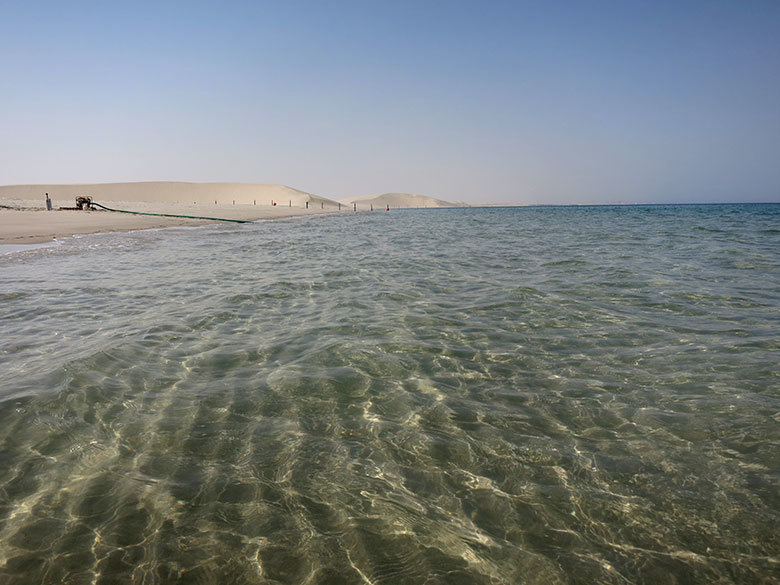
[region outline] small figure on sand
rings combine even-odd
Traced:
[[[52,202],[50,198],[48,193],[45,193],[46,203],[46,209],[49,211],[53,210],[52,209]]]

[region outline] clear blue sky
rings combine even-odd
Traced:
[[[738,201],[780,201],[780,1],[632,2],[459,2],[455,1],[255,2],[45,2],[0,0],[0,184],[167,180],[283,183],[332,198],[399,190],[470,202],[559,203]]]

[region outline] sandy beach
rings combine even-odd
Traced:
[[[169,227],[187,225],[195,226],[213,223],[212,220],[137,215],[104,211],[83,211],[57,210],[49,212],[44,209],[36,210],[0,209],[0,244],[24,244],[45,242],[72,235]],[[116,208],[134,211],[188,215],[194,215],[251,221],[320,213],[332,213],[334,210],[308,209],[297,207],[228,205],[214,205],[210,207],[178,204],[157,205],[129,202],[117,202]],[[7,205],[6,201],[0,200],[0,205]]]
[[[229,183],[143,182],[131,183],[81,184],[63,185],[49,184],[0,186],[0,244],[28,244],[45,242],[71,235],[179,226],[208,224],[213,220],[137,215],[100,210],[82,211],[58,209],[62,207],[73,207],[77,196],[91,196],[95,202],[114,209],[144,213],[167,214],[251,221],[323,213],[377,210],[391,208],[451,207],[464,205],[421,195],[390,193],[382,195],[353,197],[337,201],[282,185]],[[47,192],[52,200],[53,211],[46,211],[45,196]]]
[[[60,210],[59,207],[73,207],[77,195],[89,195],[96,202],[111,208],[137,212],[182,215],[251,221],[339,211],[339,202],[280,185],[258,185],[226,183],[116,183],[108,184],[1,186],[0,191],[0,244],[26,244],[46,242],[55,238],[84,234],[190,225],[210,224],[212,220],[139,215],[100,210],[90,211]],[[46,211],[45,192],[52,198],[53,211]],[[341,204],[341,211],[347,211],[348,207]]]

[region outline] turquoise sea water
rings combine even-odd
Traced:
[[[780,383],[780,205],[423,210],[344,214],[236,226],[162,230],[64,239],[60,245],[0,257],[0,584],[83,583],[517,584],[568,583],[773,583],[780,575]]]

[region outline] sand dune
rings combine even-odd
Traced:
[[[126,183],[62,185],[28,185],[0,186],[0,244],[38,243],[69,235],[212,223],[206,220],[125,214],[106,211],[58,211],[58,207],[74,207],[76,195],[89,195],[96,202],[111,208],[147,213],[170,214],[243,220],[269,219],[309,214],[335,212],[339,210],[339,202],[280,185],[225,183],[142,182]],[[45,211],[45,192],[51,197],[55,211]]]
[[[340,200],[341,203],[350,205],[357,204],[358,209],[370,208],[371,204],[375,208],[379,208],[389,206],[391,209],[396,208],[434,208],[457,207],[464,207],[468,205],[461,203],[455,203],[442,200],[427,196],[417,194],[397,193],[386,193],[378,196],[366,195],[345,198]]]
[[[0,244],[44,242],[56,237],[90,233],[209,223],[205,220],[124,214],[107,211],[45,211],[45,192],[51,197],[54,208],[74,206],[76,196],[89,195],[94,201],[111,208],[138,212],[247,220],[274,218],[316,213],[351,211],[355,203],[358,211],[386,208],[425,208],[466,206],[421,195],[398,193],[347,198],[340,202],[301,191],[284,185],[267,184],[161,182],[136,182],[132,183],[15,185],[0,186]]]
[[[161,203],[173,203],[207,205],[231,204],[242,205],[271,205],[273,200],[279,206],[288,205],[305,207],[307,200],[311,206],[322,207],[338,207],[338,202],[282,185],[270,184],[161,182],[133,182],[129,183],[21,185],[0,186],[0,199],[44,201],[44,193],[48,192],[56,206],[73,205],[76,195],[90,195],[96,202],[111,201]]]

